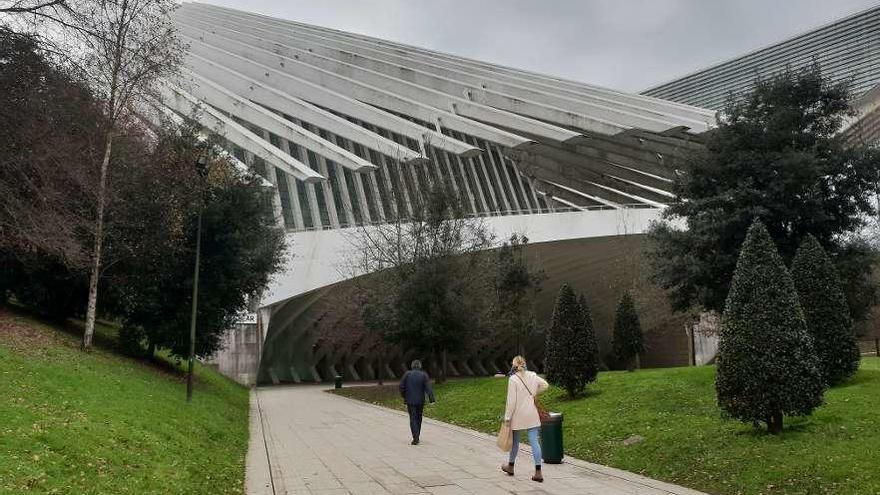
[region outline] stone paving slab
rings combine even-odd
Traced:
[[[326,393],[326,386],[298,385],[258,388],[251,393],[251,435],[247,463],[246,489],[248,495],[316,495],[320,494],[375,495],[399,495],[422,494],[451,495],[706,495],[699,492],[619,470],[568,458],[563,464],[544,466],[545,483],[531,482],[531,452],[523,444],[519,459],[525,461],[515,477],[507,476],[498,469],[507,456],[498,450],[492,436],[425,418],[420,446],[411,446],[408,421],[403,413]]]

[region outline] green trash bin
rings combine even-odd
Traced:
[[[336,375],[335,378],[335,387],[336,389],[340,389],[342,388],[343,378],[341,375]]]
[[[541,449],[544,462],[550,464],[558,464],[562,462],[564,456],[563,441],[563,432],[562,428],[563,422],[563,413],[551,412],[550,417],[547,421],[542,422],[541,429]]]

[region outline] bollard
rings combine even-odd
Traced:
[[[335,378],[335,389],[340,389],[342,388],[343,378],[341,375],[336,375]]]

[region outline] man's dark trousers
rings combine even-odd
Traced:
[[[415,441],[419,441],[423,416],[424,404],[407,404],[407,409],[409,414],[412,436]]]

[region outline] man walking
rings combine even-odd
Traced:
[[[422,365],[419,359],[411,362],[411,370],[407,371],[402,378],[400,384],[400,392],[407,406],[410,420],[410,425],[413,439],[411,445],[419,445],[419,440],[426,394],[431,404],[435,402],[435,399],[429,377],[422,369]]]

